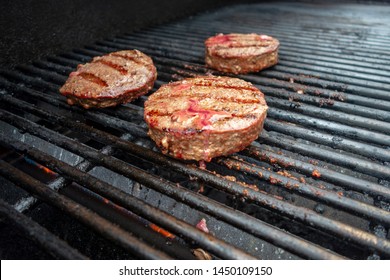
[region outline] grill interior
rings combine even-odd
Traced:
[[[26,247],[19,255],[14,255],[11,249],[2,249],[3,258],[105,258],[192,259],[200,248],[214,259],[342,259],[388,259],[390,255],[390,167],[390,95],[389,48],[390,6],[352,4],[263,3],[231,6],[171,23],[100,41],[88,46],[19,67],[14,71],[2,70],[0,74],[1,179],[1,196],[0,205],[2,242]],[[217,33],[266,33],[280,40],[280,63],[259,73],[237,76],[252,83],[264,92],[269,109],[264,129],[257,141],[242,152],[230,156],[215,159],[201,169],[196,162],[183,162],[162,155],[149,138],[143,116],[143,104],[147,97],[143,97],[132,103],[109,109],[89,110],[68,106],[58,90],[72,70],[96,56],[123,49],[137,49],[152,57],[158,70],[158,79],[153,90],[170,81],[205,74],[223,75],[204,66],[204,40]],[[206,219],[210,234],[198,230],[195,226],[202,218]],[[16,235],[7,233],[15,230],[19,243],[13,244]]]

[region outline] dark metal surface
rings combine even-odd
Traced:
[[[91,211],[75,203],[71,200],[52,191],[43,184],[35,179],[27,175],[3,161],[0,161],[0,174],[12,182],[24,188],[28,191],[38,196],[42,199],[54,205],[62,210],[67,212],[71,215],[87,224],[103,235],[112,240],[121,244],[125,248],[137,253],[139,257],[154,259],[171,259],[165,253],[158,251],[136,239],[129,233],[124,231],[113,223],[103,219]]]
[[[0,68],[12,68],[23,63],[27,63],[59,52],[71,50],[74,46],[91,43],[100,38],[105,38],[109,34],[120,34],[124,32],[131,32],[139,29],[177,19],[239,1],[235,0],[214,0],[210,1],[202,0],[149,0],[148,2],[120,0],[113,1],[105,0],[73,0],[63,1],[42,0],[38,2],[33,0],[3,0],[0,15],[0,51],[3,55],[0,58]]]
[[[390,74],[388,64],[389,6],[385,5],[285,3],[281,5],[271,4],[239,5],[154,28],[101,41],[93,45],[18,68],[16,72],[2,71],[0,76],[1,94],[0,124],[6,133],[1,137],[1,146],[27,156],[58,173],[60,177],[45,187],[65,193],[70,182],[74,182],[178,236],[185,243],[195,243],[219,258],[284,258],[334,259],[343,258],[390,258],[389,228],[390,224],[390,125]],[[257,141],[245,150],[232,156],[215,159],[202,169],[192,162],[183,162],[162,155],[147,136],[142,107],[146,97],[129,104],[110,109],[86,110],[68,105],[58,91],[70,72],[80,63],[89,61],[92,57],[117,50],[137,48],[152,57],[158,69],[158,79],[154,89],[169,81],[203,74],[221,74],[205,67],[203,42],[206,38],[220,32],[256,32],[274,36],[281,41],[280,62],[276,66],[258,73],[238,76],[252,83],[265,93],[269,109],[264,130]],[[92,174],[96,168],[102,168],[129,180],[129,186],[118,185]],[[197,230],[194,226],[200,217],[208,217],[211,236]],[[150,197],[134,193],[136,183],[149,190]],[[44,143],[54,144],[62,153],[45,151]],[[27,202],[22,210],[35,206],[34,202]],[[20,173],[2,161],[3,165],[14,173]],[[131,252],[137,253],[139,249],[127,246]],[[158,257],[156,253],[142,257]],[[202,186],[206,190],[202,193],[197,192]],[[167,255],[179,257],[168,250]],[[10,181],[19,184],[12,175]],[[46,186],[34,180],[34,185]],[[273,249],[278,256],[269,253]],[[67,160],[76,156],[77,160]]]
[[[65,259],[87,259],[87,258],[71,247],[68,244],[51,233],[46,229],[35,222],[29,219],[22,214],[15,210],[12,206],[0,199],[0,216],[3,218],[9,219],[15,228],[20,230],[27,234],[34,240],[42,246],[48,253],[52,255],[56,258]]]

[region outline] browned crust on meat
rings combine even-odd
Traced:
[[[214,77],[207,76],[186,79],[161,86],[155,93],[151,95],[145,103],[144,116],[149,128],[148,134],[156,143],[162,152],[176,158],[188,160],[202,160],[209,161],[214,157],[231,154],[242,150],[257,138],[262,129],[266,117],[267,107],[263,94],[250,83],[236,78],[224,77]]]
[[[66,97],[68,104],[73,105],[75,104],[80,105],[87,109],[93,107],[103,108],[129,102],[145,94],[152,89],[157,76],[157,72],[155,67],[151,58],[138,50],[124,50],[115,52],[102,56],[93,58],[91,62],[78,66],[76,71],[70,73],[69,77],[65,83],[60,89],[60,93]]]
[[[237,74],[244,74],[250,72],[256,72],[277,64],[278,60],[278,55],[279,41],[272,37],[266,35],[250,34],[241,34],[234,33],[230,34],[221,34],[208,38],[205,42],[205,58],[206,64],[210,67],[223,72]]]

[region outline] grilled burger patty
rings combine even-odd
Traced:
[[[210,67],[223,72],[238,74],[242,74],[250,72],[256,72],[274,65],[278,63],[278,53],[279,41],[272,37],[266,35],[250,34],[239,34],[234,33],[230,34],[221,34],[208,38],[205,42],[205,58],[206,64]]]
[[[69,105],[77,104],[82,106],[87,109],[93,107],[103,108],[129,102],[146,93],[152,88],[157,77],[157,72],[155,67],[151,58],[138,50],[124,50],[115,52],[102,56],[93,58],[91,62],[78,66],[76,71],[71,73],[65,84],[60,89],[60,93],[66,97]]]
[[[156,143],[162,152],[176,158],[188,160],[209,161],[216,156],[227,155],[242,150],[258,137],[262,129],[268,107],[265,101],[263,93],[250,83],[236,78],[205,76],[186,79],[161,86],[156,92],[151,95],[145,103],[144,118],[149,127],[148,134]]]

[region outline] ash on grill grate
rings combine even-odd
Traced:
[[[2,197],[28,215],[50,204],[61,209],[105,237],[101,252],[118,247],[118,257],[171,258],[194,258],[192,250],[200,248],[210,253],[214,258],[235,258],[294,259],[299,258],[332,259],[344,258],[363,259],[389,259],[390,193],[390,142],[388,122],[390,118],[390,74],[388,65],[389,19],[382,11],[390,11],[390,6],[328,5],[326,9],[317,9],[314,4],[288,4],[281,6],[262,4],[230,6],[215,12],[98,42],[90,46],[20,67],[15,72],[1,71],[0,124],[3,132],[0,141],[4,153],[0,162],[9,173],[2,171],[6,188],[2,189]],[[269,111],[264,130],[257,141],[244,151],[231,156],[214,159],[203,169],[193,162],[184,162],[163,156],[146,134],[147,129],[143,119],[143,97],[132,103],[109,109],[89,110],[69,106],[57,92],[69,73],[80,63],[88,61],[93,57],[117,50],[136,48],[152,57],[158,69],[156,87],[173,80],[205,74],[221,74],[204,66],[204,39],[221,32],[264,33],[280,39],[280,63],[259,73],[238,76],[256,85],[265,93]],[[28,176],[32,174],[14,163],[27,159],[55,172],[55,179],[36,181]],[[38,221],[90,258],[105,258],[105,253],[95,255],[96,249],[85,250],[71,237],[50,227],[45,218]],[[199,231],[195,226],[203,217],[212,235]],[[20,185],[26,192],[7,194],[13,184]],[[104,226],[113,226],[118,234],[114,236]],[[82,208],[82,215],[74,211],[74,206]],[[352,18],[350,8],[361,16]],[[94,217],[99,222],[93,223],[85,217]],[[38,195],[40,200],[32,199],[29,193]]]

